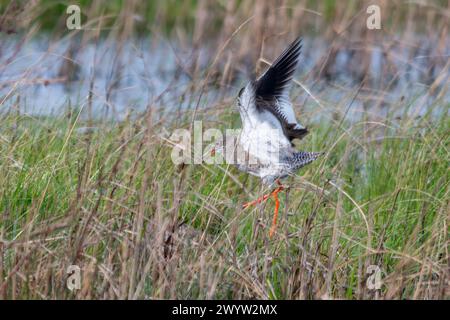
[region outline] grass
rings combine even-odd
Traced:
[[[447,286],[449,185],[448,162],[448,117],[389,120],[377,123],[366,121],[339,124],[325,120],[314,126],[300,147],[309,150],[326,150],[326,156],[301,171],[300,176],[287,181],[290,187],[287,197],[283,196],[278,228],[273,240],[268,238],[273,202],[263,207],[242,211],[241,204],[259,194],[259,182],[225,166],[188,165],[175,167],[170,159],[171,146],[159,136],[161,125],[153,124],[149,113],[139,119],[115,123],[100,122],[93,124],[100,130],[85,133],[81,128],[87,124],[78,117],[35,118],[24,115],[6,115],[1,119],[0,204],[0,256],[3,260],[0,281],[0,298],[215,298],[254,298],[287,299],[310,298],[448,298]],[[73,294],[65,287],[67,266],[77,264],[83,271],[82,289]],[[368,265],[377,265],[382,271],[383,284],[380,290],[371,290],[366,287]]]
[[[353,1],[349,4],[335,1],[223,1],[80,1],[83,29],[69,31],[65,25],[67,1],[4,1],[0,5],[0,157],[0,299],[135,299],[139,298],[240,299],[433,299],[449,297],[448,256],[449,169],[448,34],[448,1],[409,3],[380,1],[382,29],[367,31],[365,9],[373,1]],[[174,165],[171,159],[171,145],[165,132],[191,127],[192,120],[203,120],[203,128],[239,128],[240,122],[230,97],[237,92],[242,76],[258,72],[285,47],[287,41],[299,35],[323,40],[326,50],[305,42],[303,56],[315,58],[312,66],[301,63],[301,80],[312,92],[299,91],[292,95],[301,119],[312,131],[299,145],[298,149],[326,152],[324,156],[285,182],[291,187],[282,196],[277,232],[272,240],[268,236],[274,201],[243,211],[240,205],[261,195],[260,181],[225,165]],[[91,118],[92,107],[99,103],[114,111],[117,101],[112,96],[126,93],[122,72],[129,60],[142,58],[140,38],[156,46],[167,42],[177,57],[173,80],[159,97],[135,96],[136,105],[148,106],[148,111],[117,122]],[[89,81],[89,90],[78,94],[88,103],[71,106],[64,116],[40,117],[25,113],[35,102],[22,97],[22,89],[59,84],[77,91],[77,81]],[[30,43],[39,36],[48,40],[48,47],[41,50],[55,59],[60,71],[46,74],[39,63],[15,76],[7,67],[27,57]],[[81,288],[71,292],[66,286],[68,266],[78,265],[82,270]],[[114,60],[103,85],[101,44],[108,39]],[[172,102],[159,99],[176,87],[179,77],[189,78],[189,87]],[[382,287],[371,289],[373,267],[381,270]],[[358,85],[360,111],[349,103]],[[71,43],[64,54],[54,52],[61,40]],[[95,48],[97,59],[82,59],[86,49]],[[90,76],[76,74],[81,64],[88,66]],[[133,57],[124,54],[126,44],[133,45]],[[373,52],[379,51],[381,62],[373,66]],[[160,73],[138,75],[149,80],[165,74]],[[217,90],[212,98],[203,93],[212,88]],[[412,113],[416,107],[425,113],[418,117]],[[355,110],[361,118],[350,116]]]
[[[317,25],[317,20],[311,18],[310,13],[320,17],[320,24],[339,26],[350,17],[364,14],[369,5],[378,5],[382,8],[383,23],[398,29],[413,21],[414,28],[423,30],[427,26],[433,28],[440,26],[439,22],[447,17],[445,11],[449,3],[445,0],[425,1],[406,4],[401,2],[367,1],[350,0],[344,3],[334,0],[324,0],[320,1],[308,0],[285,0],[278,3],[263,3],[253,0],[233,0],[225,2],[198,0],[171,0],[160,2],[156,1],[120,0],[79,0],[75,1],[61,0],[37,0],[32,3],[20,0],[0,1],[0,31],[7,32],[27,32],[32,25],[48,32],[64,33],[68,31],[65,27],[66,10],[69,5],[78,5],[81,11],[82,24],[95,24],[100,21],[101,27],[107,32],[113,29],[122,30],[130,27],[140,34],[145,36],[158,30],[167,35],[179,33],[195,34],[198,39],[205,34],[212,38],[227,28],[227,23],[240,18],[255,15],[255,19],[264,19],[266,24],[271,22],[269,16],[283,13],[283,19],[296,20],[296,29],[323,34],[323,28]],[[22,19],[15,19],[18,15]]]

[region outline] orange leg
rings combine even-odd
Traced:
[[[269,237],[272,238],[276,228],[277,219],[278,215],[280,202],[279,201],[278,196],[278,192],[282,190],[282,188],[280,187],[276,189],[273,194],[274,196],[275,202],[274,217],[273,215],[272,225],[269,232]]]
[[[279,201],[278,197],[278,193],[283,190],[284,190],[284,186],[281,184],[279,180],[277,180],[278,187],[269,194],[267,194],[253,201],[244,204],[243,207],[244,209],[262,202],[265,201],[272,195],[274,196],[275,202],[274,217],[273,215],[272,225],[269,232],[269,236],[271,239],[273,235],[276,228],[276,224],[278,215],[280,202]]]
[[[243,208],[245,209],[250,206],[252,206],[267,200],[272,194],[272,193],[268,194],[267,194],[253,201],[243,204]]]

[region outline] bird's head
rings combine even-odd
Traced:
[[[211,148],[210,153],[211,157],[213,157],[218,153],[223,155],[225,153],[224,150],[223,142],[221,141],[217,141]]]
[[[218,142],[209,145],[206,149],[204,155],[204,159],[209,159],[205,162],[209,163],[210,159],[211,160],[215,162],[215,160],[214,160],[218,154],[223,156],[225,155],[224,148],[222,141],[218,141]]]

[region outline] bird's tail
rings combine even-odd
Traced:
[[[320,156],[324,154],[323,152],[311,152],[302,151],[294,153],[293,158],[294,170],[298,169],[312,162],[318,158]]]

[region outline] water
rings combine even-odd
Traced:
[[[118,58],[116,44],[103,41],[97,44],[90,44],[79,50],[73,60],[66,58],[69,43],[62,41],[49,46],[47,39],[32,40],[25,45],[11,62],[6,64],[8,57],[14,50],[16,43],[10,41],[7,46],[3,46],[3,53],[0,59],[0,84],[9,83],[0,89],[0,96],[8,94],[20,97],[26,109],[22,111],[32,114],[47,115],[54,115],[67,108],[68,103],[74,106],[86,107],[92,81],[92,108],[94,113],[108,113],[117,117],[124,114],[127,109],[143,109],[150,100],[164,91],[171,81],[171,76],[175,71],[175,59],[173,54],[163,46],[153,48],[147,43],[142,43],[138,51],[131,42],[124,45],[122,53]],[[181,78],[176,82],[179,90],[188,84],[185,79]],[[62,68],[70,69],[70,73],[61,74]],[[69,81],[64,81],[63,77],[70,77]],[[11,93],[12,88],[16,89]]]
[[[192,48],[183,48],[168,41],[153,43],[148,39],[130,39],[121,46],[117,42],[104,40],[79,47],[64,40],[50,43],[44,34],[35,38],[20,47],[18,38],[1,35],[0,50],[0,112],[19,108],[21,112],[34,115],[59,115],[67,110],[68,106],[83,108],[84,115],[122,119],[130,112],[143,111],[150,105],[157,105],[168,110],[172,108],[188,108],[196,105],[201,94],[204,104],[210,104],[226,95],[233,97],[244,83],[246,76],[240,73],[229,87],[219,89],[214,85],[205,93],[198,89],[184,70],[192,63]],[[393,110],[389,108],[406,98],[407,111],[419,116],[427,112],[435,97],[428,94],[430,84],[439,77],[444,77],[441,86],[448,86],[449,80],[448,70],[443,71],[449,55],[436,57],[437,53],[433,51],[433,43],[424,39],[422,47],[408,50],[402,47],[392,49],[389,54],[397,59],[388,59],[384,53],[382,44],[373,48],[369,54],[368,81],[353,103],[346,117],[358,120],[366,110],[384,117]],[[349,106],[365,71],[360,69],[361,57],[358,50],[351,48],[340,50],[320,75],[317,71],[329,53],[330,44],[323,40],[306,38],[297,77],[315,98],[296,88],[296,102],[314,108],[318,107],[334,113],[336,105],[344,109]],[[206,70],[211,55],[206,48],[200,51],[200,66]],[[444,90],[445,100],[450,101],[450,90]],[[406,110],[396,109],[394,113],[403,114]],[[317,118],[321,118],[321,112],[317,112]],[[71,45],[74,53],[70,54]],[[89,91],[92,96],[89,100]]]

